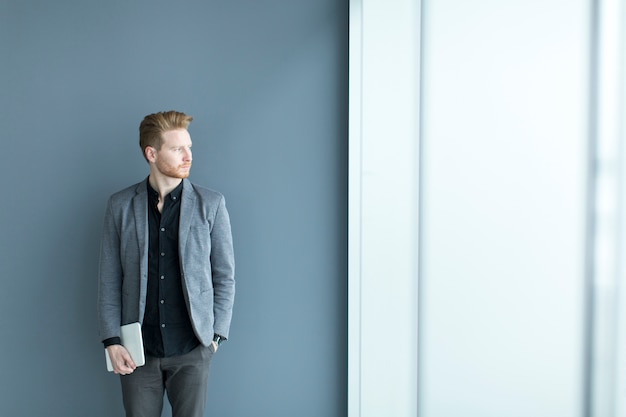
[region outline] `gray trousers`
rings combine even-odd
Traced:
[[[164,393],[166,392],[172,408],[172,417],[203,417],[206,403],[209,369],[213,353],[210,348],[201,345],[184,355],[168,358],[162,358],[146,357],[145,366],[137,367],[132,374],[120,376],[122,389],[124,407],[126,411],[126,417],[160,417],[162,412]]]

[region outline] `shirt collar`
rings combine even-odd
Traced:
[[[179,201],[182,194],[183,188],[183,181],[181,181],[179,185],[170,192],[166,197],[166,199],[170,199],[174,201],[174,202]],[[159,199],[159,195],[158,191],[154,190],[149,181],[146,181],[147,185],[148,194],[150,198],[150,200],[156,203]]]

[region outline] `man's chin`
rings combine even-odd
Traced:
[[[186,169],[182,169],[179,173],[179,178],[184,179],[189,177],[190,175],[190,167],[185,170]]]
[[[177,179],[185,179],[189,177],[189,172],[185,173],[175,173],[165,174],[166,177]]]

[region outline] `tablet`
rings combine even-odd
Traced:
[[[136,366],[143,366],[145,363],[145,359],[141,329],[141,324],[137,322],[121,326],[120,335],[121,343],[128,351]],[[107,368],[109,372],[113,372],[113,368],[108,351],[105,347],[105,353]]]

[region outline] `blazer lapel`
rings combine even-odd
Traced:
[[[188,235],[191,225],[196,196],[191,184],[187,179],[183,179],[183,187],[180,211],[179,228],[179,255],[182,257],[185,252],[185,249]]]
[[[147,224],[148,220],[147,211],[147,185],[145,180],[138,185],[136,189],[136,194],[133,200],[133,204],[135,221],[138,244],[139,248],[145,248],[142,252],[140,263],[143,267],[148,251],[147,238]]]

